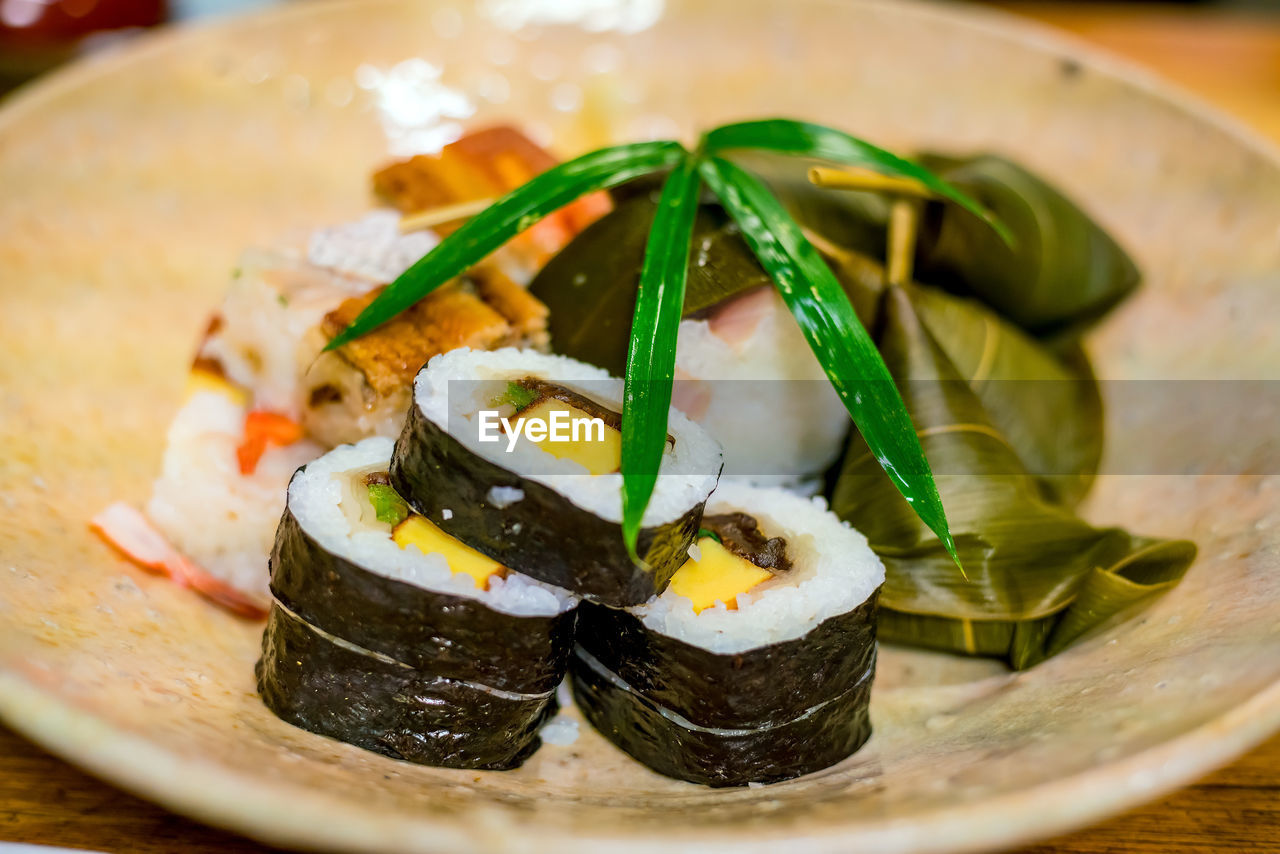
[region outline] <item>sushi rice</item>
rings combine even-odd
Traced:
[[[826,619],[851,611],[875,593],[885,579],[885,569],[863,535],[830,513],[822,497],[806,498],[785,491],[722,483],[707,503],[706,514],[745,512],[755,517],[766,537],[784,537],[793,568],[736,597],[736,609],[730,610],[722,602],[695,614],[691,601],[670,589],[632,611],[647,628],[715,653],[734,654],[802,637]]]
[[[470,576],[452,572],[445,557],[437,553],[425,554],[414,545],[403,549],[391,539],[389,525],[373,522],[361,526],[353,520],[351,510],[368,500],[353,493],[353,473],[384,471],[395,443],[385,437],[372,437],[353,445],[341,446],[309,464],[294,477],[289,486],[289,508],[305,532],[331,554],[351,562],[372,573],[411,584],[419,588],[478,600],[494,610],[515,616],[550,616],[565,612],[575,606],[577,600],[566,591],[517,573],[489,579],[488,589],[478,589]]]
[[[267,559],[275,535],[275,524],[285,506],[286,485],[295,470],[323,452],[319,446],[306,440],[282,447],[268,446],[251,476],[240,473],[236,451],[242,440],[247,406],[219,392],[203,391],[191,395],[170,424],[160,472],[145,510],[157,529],[180,551],[206,571],[263,604],[267,603]]]
[[[481,442],[477,412],[493,408],[492,401],[505,390],[507,382],[530,377],[544,380],[580,394],[616,412],[622,412],[623,383],[603,370],[569,358],[513,348],[477,352],[463,347],[433,358],[415,380],[415,401],[426,418],[449,433],[473,453],[524,478],[548,486],[579,507],[609,522],[622,522],[621,473],[588,476],[587,468],[572,459],[555,457],[533,442],[519,441],[510,452],[506,442]],[[662,457],[656,486],[641,523],[647,527],[671,522],[706,499],[716,485],[723,454],[715,440],[679,412],[672,409],[667,431],[678,439]],[[503,507],[511,505],[514,493],[495,496]]]
[[[815,481],[839,456],[850,428],[850,417],[776,288],[763,287],[737,296],[713,309],[706,317],[684,318],[679,325],[674,405],[710,432],[725,448],[725,468],[721,481],[812,490]]]

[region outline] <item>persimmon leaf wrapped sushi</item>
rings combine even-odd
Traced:
[[[705,501],[716,485],[722,463],[721,447],[700,427],[674,409],[670,411],[667,442],[638,539],[639,563],[630,559],[623,540],[620,460],[622,383],[602,370],[565,357],[514,349],[481,352],[461,349],[433,358],[415,379],[414,402],[390,463],[390,482],[417,512],[454,537],[516,571],[606,605],[637,605],[664,589],[694,541]]]
[[[297,726],[404,760],[451,767],[503,769],[519,765],[538,745],[537,730],[555,712],[555,689],[564,676],[572,638],[576,596],[515,573],[449,537],[412,512],[386,482],[393,442],[373,437],[353,446],[341,446],[299,470],[292,480],[271,560],[273,601],[257,673],[260,693],[271,711]]]
[[[885,571],[862,535],[838,520],[822,503],[779,490],[723,485],[709,500],[698,543],[665,592],[639,607],[621,610],[583,604],[571,674],[575,699],[589,721],[620,748],[657,772],[714,787],[774,782],[826,768],[855,752],[870,737],[869,701],[875,661],[875,610]]]

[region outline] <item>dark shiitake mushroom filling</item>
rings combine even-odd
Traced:
[[[791,569],[792,563],[787,554],[787,543],[783,537],[767,538],[760,529],[758,521],[751,515],[741,512],[702,516],[701,530],[712,532],[727,550],[749,561],[758,567],[776,572],[785,572]]]

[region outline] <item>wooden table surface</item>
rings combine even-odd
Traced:
[[[1119,4],[1023,2],[1008,0],[991,4],[1044,21],[1117,54],[1127,56],[1207,100],[1280,143],[1280,4],[1274,0],[1258,3],[1258,8],[1221,11],[1209,6],[1180,7],[1156,3]],[[1269,2],[1270,13],[1262,8]]]
[[[1039,18],[1138,61],[1213,102],[1280,142],[1280,16],[1156,6],[1003,2],[999,5]],[[271,849],[187,821],[99,782],[0,728],[0,840],[94,849],[109,852],[212,854],[265,852]],[[1022,854],[1114,854],[1118,852],[1178,852],[1185,854],[1280,852],[1280,736],[1233,765],[1168,798],[1092,828],[1027,850]]]

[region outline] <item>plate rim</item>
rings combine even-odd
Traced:
[[[1046,53],[1059,53],[1080,61],[1082,65],[1162,101],[1231,138],[1280,169],[1280,141],[1271,138],[1242,119],[1148,67],[1069,32],[1003,8],[965,5],[947,5],[941,0],[787,0],[814,6],[862,6],[972,29],[1009,42],[1030,45]],[[118,72],[157,53],[177,49],[184,41],[276,24],[287,19],[318,17],[347,7],[402,6],[412,2],[427,6],[441,0],[314,0],[305,4],[286,4],[266,9],[186,21],[171,22],[138,34],[122,45],[109,46],[80,57],[14,89],[0,98],[0,133],[29,110],[101,74]],[[750,0],[764,6],[781,0]]]
[[[638,854],[651,850],[656,838],[571,831],[558,833],[542,824],[531,843],[503,830],[520,829],[516,821],[501,828],[407,816],[400,812],[352,808],[352,802],[303,786],[275,786],[207,760],[189,758],[125,731],[11,673],[0,671],[0,720],[49,752],[128,792],[200,822],[237,832],[268,844],[318,851],[401,851],[407,854],[476,854],[483,851],[536,851],[566,854]],[[797,836],[786,829],[753,829],[738,837],[719,830],[690,830],[660,838],[661,844],[694,854],[775,854],[781,840],[799,854],[834,854],[845,851],[852,835],[866,854],[955,854],[1005,848],[1052,838],[1155,800],[1239,757],[1280,729],[1280,681],[1226,713],[1155,746],[1033,788],[985,799],[979,811],[970,804],[923,811],[888,820],[859,820],[856,825],[829,826]],[[342,804],[343,822],[325,822],[328,804]],[[296,791],[308,793],[301,801],[292,797]]]

